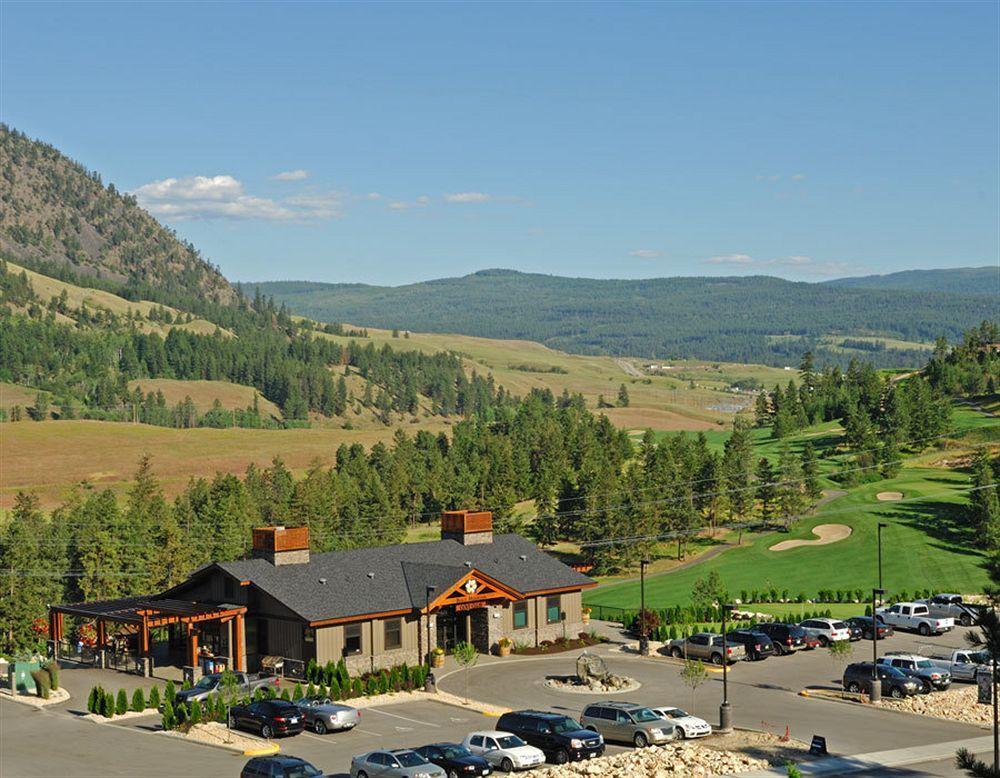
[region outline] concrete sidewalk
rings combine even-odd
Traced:
[[[895,768],[932,761],[952,758],[958,749],[964,747],[973,753],[992,752],[993,744],[992,735],[976,738],[847,756],[838,756],[821,758],[811,762],[798,763],[797,765],[803,776],[836,776],[875,770]],[[784,767],[738,774],[743,778],[777,778],[787,776],[787,771]]]

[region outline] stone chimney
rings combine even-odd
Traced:
[[[283,526],[273,526],[253,529],[253,557],[266,559],[274,565],[299,564],[308,563],[310,559],[308,527],[287,528]]]
[[[441,538],[454,540],[464,545],[492,543],[493,539],[493,532],[492,513],[488,511],[473,512],[466,510],[442,511],[441,528]]]

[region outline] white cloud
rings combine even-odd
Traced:
[[[851,267],[849,263],[837,261],[818,262],[811,257],[804,255],[792,255],[768,259],[757,259],[745,254],[732,254],[712,257],[704,261],[713,264],[727,264],[743,266],[751,266],[763,268],[780,268],[793,270],[798,273],[819,276],[830,276],[847,272]]]
[[[271,177],[273,180],[282,181],[300,181],[309,178],[309,172],[303,169],[296,169],[294,170],[281,172]]]
[[[168,178],[146,184],[133,191],[139,203],[154,215],[168,218],[176,221],[220,218],[237,219],[287,220],[296,217],[294,211],[270,199],[256,197],[245,193],[242,183],[228,174],[209,177],[197,176],[182,178]]]
[[[296,208],[302,217],[317,219],[337,218],[343,215],[344,194],[337,192],[328,192],[326,193],[309,193],[288,197],[284,202]]]
[[[806,175],[801,173],[796,173],[791,176],[792,181],[802,181],[806,179]]]
[[[658,258],[663,256],[663,252],[653,249],[639,249],[629,252],[629,256],[644,259],[651,259]]]
[[[424,194],[411,201],[395,201],[389,203],[389,208],[399,211],[426,207],[430,202],[430,198]]]
[[[444,196],[445,201],[451,203],[479,203],[491,201],[495,198],[487,193],[477,192],[463,192],[459,193],[446,193]]]
[[[730,254],[728,255],[723,255],[711,257],[705,261],[712,264],[754,264],[755,260],[751,256],[744,254]]]

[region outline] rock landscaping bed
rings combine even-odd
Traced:
[[[624,778],[704,778],[710,776],[721,776],[768,768],[770,764],[766,760],[731,751],[708,747],[685,742],[681,743],[630,751],[612,756],[606,756],[587,761],[536,770],[533,774],[539,778],[567,778],[609,776]]]
[[[229,749],[244,754],[251,752],[266,752],[275,753],[280,749],[276,744],[233,730],[228,729],[225,725],[218,722],[210,722],[190,726],[187,730],[177,730],[161,733],[167,736],[179,738],[192,742]]]
[[[70,699],[70,695],[65,689],[61,688],[60,689],[50,690],[48,700],[31,693],[29,694],[13,694],[7,689],[0,690],[0,695],[5,699],[39,708],[64,702]]]
[[[580,633],[576,639],[568,638],[559,638],[554,641],[541,641],[540,646],[530,646],[516,645],[512,653],[518,655],[530,655],[549,654],[583,648],[607,642],[607,639],[601,636],[587,633]]]
[[[884,697],[881,703],[884,707],[916,714],[940,718],[977,725],[992,726],[992,706],[978,703],[978,690],[976,685],[964,685],[944,692],[935,692],[925,695],[919,695],[902,700],[895,700]]]
[[[593,693],[612,694],[634,691],[642,685],[634,679],[626,676],[611,675],[603,679],[591,678],[583,680],[576,676],[553,676],[546,679],[544,683],[544,687],[563,692],[593,694]]]

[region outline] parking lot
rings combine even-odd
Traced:
[[[0,774],[20,776],[114,776],[145,775],[236,776],[247,758],[218,749],[187,743],[153,733],[159,721],[155,715],[116,724],[96,724],[81,718],[86,688],[98,677],[108,688],[140,686],[142,679],[103,671],[67,669],[64,683],[75,690],[74,700],[53,709],[37,710],[6,701],[0,702],[0,727],[3,733]],[[736,725],[782,733],[787,725],[793,737],[807,741],[815,734],[825,735],[832,753],[849,754],[895,749],[981,737],[985,732],[976,726],[799,696],[799,691],[809,685],[838,686],[844,662],[834,661],[825,649],[733,665],[727,677]],[[493,728],[496,718],[473,711],[433,702],[417,701],[364,709],[360,726],[351,732],[318,736],[310,732],[279,741],[283,753],[304,757],[332,775],[345,775],[352,755],[379,747],[415,746],[441,740],[461,740],[469,730]],[[468,675],[469,695],[476,699],[502,707],[551,709],[578,716],[585,705],[603,696],[558,692],[544,686],[545,676],[573,674],[578,651],[548,656],[496,658],[484,656]],[[680,681],[680,664],[670,659],[649,659],[623,654],[606,645],[591,649],[604,658],[612,672],[632,676],[642,684],[639,690],[615,697],[645,704],[675,705],[714,723],[722,694],[722,674],[714,671],[694,694]],[[901,633],[880,644],[880,650],[920,651],[921,647],[962,647],[962,634],[954,632],[932,639]],[[449,664],[439,675],[440,689],[460,696],[465,695],[466,673]],[[948,760],[937,760],[896,773],[901,776],[956,775]],[[858,642],[849,661],[870,659],[871,642]],[[59,749],[45,749],[46,742],[59,742]],[[623,746],[609,745],[609,752],[623,750]]]

